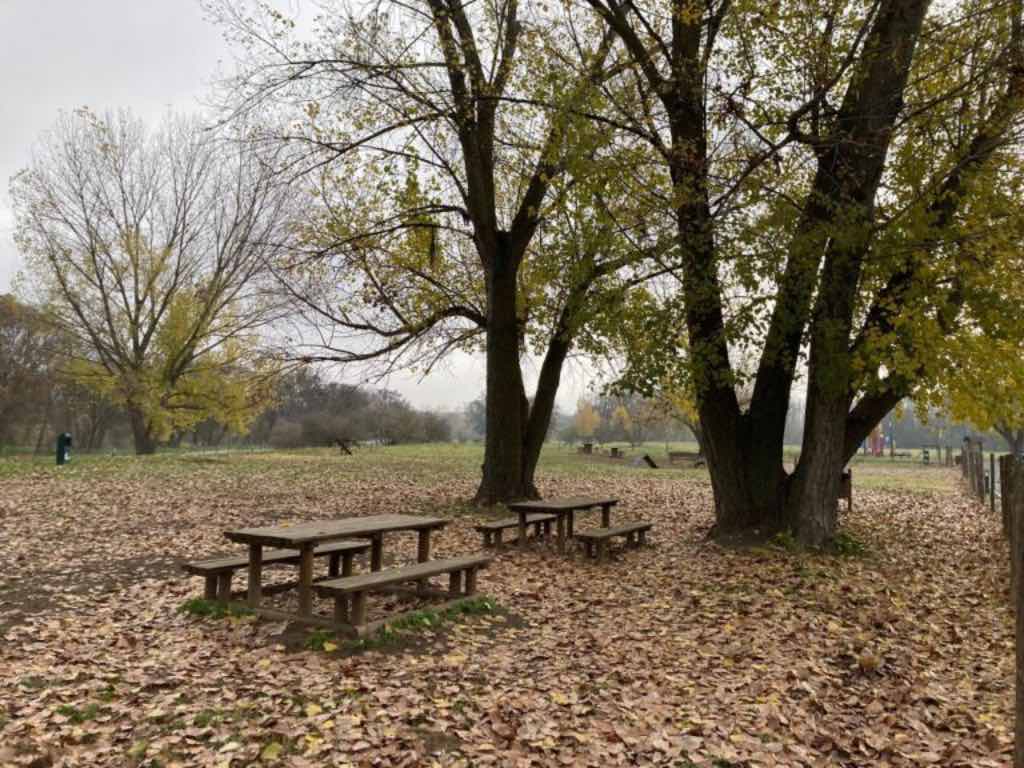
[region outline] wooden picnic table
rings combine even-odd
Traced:
[[[559,552],[564,553],[566,539],[573,537],[574,516],[576,511],[584,511],[600,507],[602,511],[602,527],[606,528],[610,527],[611,508],[619,503],[619,499],[609,498],[568,497],[570,498],[515,502],[507,505],[510,510],[517,513],[519,517],[519,547],[525,548],[526,540],[527,516],[531,513],[548,513],[557,515],[556,531]]]
[[[441,518],[396,514],[383,514],[370,516],[307,522],[291,525],[248,528],[227,531],[223,534],[231,541],[248,544],[249,549],[248,584],[248,602],[251,608],[258,608],[262,597],[262,552],[264,546],[297,549],[300,553],[299,584],[299,618],[312,617],[312,595],[314,551],[318,545],[337,540],[351,538],[369,539],[371,543],[371,571],[381,571],[383,554],[383,537],[385,533],[416,531],[418,535],[418,562],[426,562],[430,557],[430,533],[446,526],[449,521]]]

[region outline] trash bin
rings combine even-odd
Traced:
[[[60,467],[71,460],[72,437],[70,433],[62,433],[57,437],[56,452],[56,464]]]

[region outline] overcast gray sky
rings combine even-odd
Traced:
[[[0,0],[0,71],[4,73],[0,115],[0,294],[9,290],[20,261],[12,239],[12,217],[7,183],[11,176],[27,164],[33,143],[56,119],[60,111],[86,106],[98,112],[127,107],[149,121],[155,121],[169,108],[185,112],[199,109],[219,66],[230,67],[231,55],[217,28],[207,22],[196,0]],[[483,391],[484,371],[483,360],[461,355],[423,381],[398,374],[386,383],[420,407],[456,408],[479,395]],[[563,408],[571,409],[586,385],[586,373],[579,369],[569,369],[559,399]],[[286,0],[280,4],[294,12],[313,14],[312,6],[299,0]]]

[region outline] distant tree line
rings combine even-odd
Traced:
[[[283,375],[277,383],[275,405],[264,412],[253,425],[249,438],[254,442],[280,448],[330,445],[338,441],[372,442],[387,445],[403,443],[445,442],[451,439],[452,430],[449,418],[442,414],[414,409],[400,394],[384,389],[372,389],[326,380],[317,369],[304,367]]]
[[[0,447],[6,450],[49,452],[58,433],[71,432],[75,450],[86,452],[134,447],[135,441],[131,409],[78,382],[68,367],[77,341],[47,319],[46,315],[8,295],[0,295],[0,416]],[[325,380],[316,369],[303,368],[286,372],[267,383],[266,409],[244,430],[238,430],[230,421],[209,417],[174,431],[161,443],[171,447],[220,447],[232,445],[267,445],[284,448],[331,445],[336,439],[387,444],[447,441],[451,435],[450,416],[416,410],[395,392],[353,386]]]

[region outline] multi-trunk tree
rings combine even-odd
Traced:
[[[64,116],[43,136],[31,165],[14,178],[11,189],[16,218],[16,239],[28,265],[27,287],[46,308],[49,320],[73,341],[63,372],[130,413],[137,454],[153,453],[158,441],[210,418],[241,431],[265,404],[271,368],[261,366],[254,353],[262,325],[276,315],[263,278],[265,260],[286,242],[291,212],[288,191],[279,185],[262,160],[212,136],[198,120],[169,117],[159,130],[150,132],[130,114],[99,116],[84,110]]]
[[[694,3],[689,0],[585,0],[630,54],[635,91],[622,111],[632,136],[642,136],[659,153],[668,176],[679,249],[680,286],[674,298],[662,304],[663,322],[685,330],[685,344],[675,344],[678,333],[665,333],[667,355],[682,346],[696,398],[714,489],[718,530],[793,528],[804,543],[821,544],[834,535],[840,472],[866,436],[899,401],[930,381],[942,367],[943,350],[992,308],[1001,287],[978,290],[986,275],[1008,271],[1018,258],[1010,248],[977,246],[994,238],[992,217],[980,214],[1014,174],[1024,82],[1019,2],[988,4],[968,0],[933,7],[927,0],[884,0],[763,5],[742,0]],[[783,440],[791,395],[799,375],[806,375],[806,417],[801,459],[791,474],[783,467]],[[747,377],[730,360],[738,357],[757,360]],[[750,404],[743,408],[736,391],[750,386]]]
[[[301,334],[319,349],[292,349],[305,359],[427,368],[453,349],[483,351],[486,358],[486,448],[478,501],[486,504],[537,495],[534,472],[552,414],[563,365],[573,350],[601,349],[607,308],[624,304],[629,287],[645,279],[649,254],[663,252],[657,229],[638,218],[651,172],[644,146],[628,145],[592,118],[614,111],[596,87],[615,72],[612,38],[599,20],[512,2],[471,4],[445,0],[365,6],[329,5],[312,37],[295,36],[291,22],[277,14],[249,15],[238,1],[222,0],[207,6],[248,51],[244,71],[226,85],[231,115],[271,114],[257,140],[291,148],[288,168],[313,187],[304,250],[277,264],[276,273],[301,311]],[[522,371],[528,351],[540,360],[536,392],[528,398]]]

